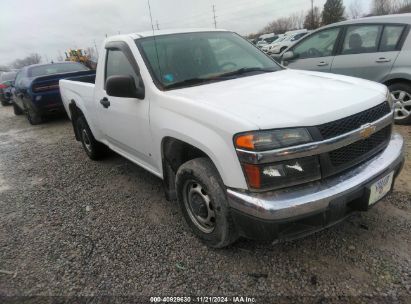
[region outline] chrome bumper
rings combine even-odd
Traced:
[[[370,160],[349,171],[326,180],[313,183],[297,187],[263,193],[257,193],[243,192],[232,189],[227,189],[228,200],[230,207],[249,215],[262,219],[276,221],[289,219],[324,211],[332,200],[349,195],[351,193],[360,189],[370,182],[378,177],[382,174],[396,169],[404,160],[404,142],[401,135],[394,133],[388,145],[385,150]]]

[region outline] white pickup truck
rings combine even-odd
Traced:
[[[261,240],[283,240],[300,237],[336,223],[355,211],[366,211],[390,191],[404,161],[404,144],[401,136],[393,132],[393,105],[386,87],[377,83],[345,76],[287,69],[279,65],[254,46],[232,31],[208,30],[161,31],[114,36],[106,40],[101,51],[96,75],[84,76],[60,81],[60,89],[65,108],[72,121],[76,139],[80,141],[91,160],[100,158],[108,147],[135,163],[163,179],[167,200],[177,199],[185,219],[195,234],[210,247],[225,247],[241,236]]]

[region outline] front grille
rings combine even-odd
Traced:
[[[387,114],[391,112],[388,102],[385,102],[370,109],[348,117],[318,126],[318,128],[324,140],[341,135],[349,132],[359,128],[363,125],[368,123],[373,122],[381,118]]]
[[[363,140],[360,140],[352,144],[333,151],[329,152],[329,156],[332,166],[337,167],[350,165],[354,165],[364,160],[364,157],[371,157],[384,147],[384,143],[387,143],[390,137],[391,133],[391,126],[388,126],[383,129],[375,133],[368,138]]]

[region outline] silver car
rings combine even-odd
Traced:
[[[319,29],[310,35],[303,38],[283,53],[279,59],[290,68],[334,73],[363,78],[383,83],[388,86],[396,102],[395,119],[398,124],[411,124],[411,36],[410,32],[411,24],[411,14],[402,14],[394,15],[364,18],[336,23]]]

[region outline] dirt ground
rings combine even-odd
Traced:
[[[57,118],[38,126],[30,126],[24,117],[14,115],[11,107],[0,107],[0,302],[27,303],[50,302],[96,303],[107,299],[106,303],[123,302],[149,302],[149,296],[191,296],[191,302],[198,302],[197,296],[242,296],[257,297],[259,303],[277,303],[281,301],[294,300],[320,303],[337,302],[397,302],[410,303],[411,283],[411,126],[395,127],[407,140],[407,160],[403,171],[396,183],[395,191],[368,212],[355,215],[338,225],[300,240],[275,245],[243,240],[224,250],[210,250],[195,238],[184,223],[176,204],[167,202],[163,195],[161,181],[120,156],[114,154],[99,162],[90,161],[74,138],[70,122],[63,118]]]

